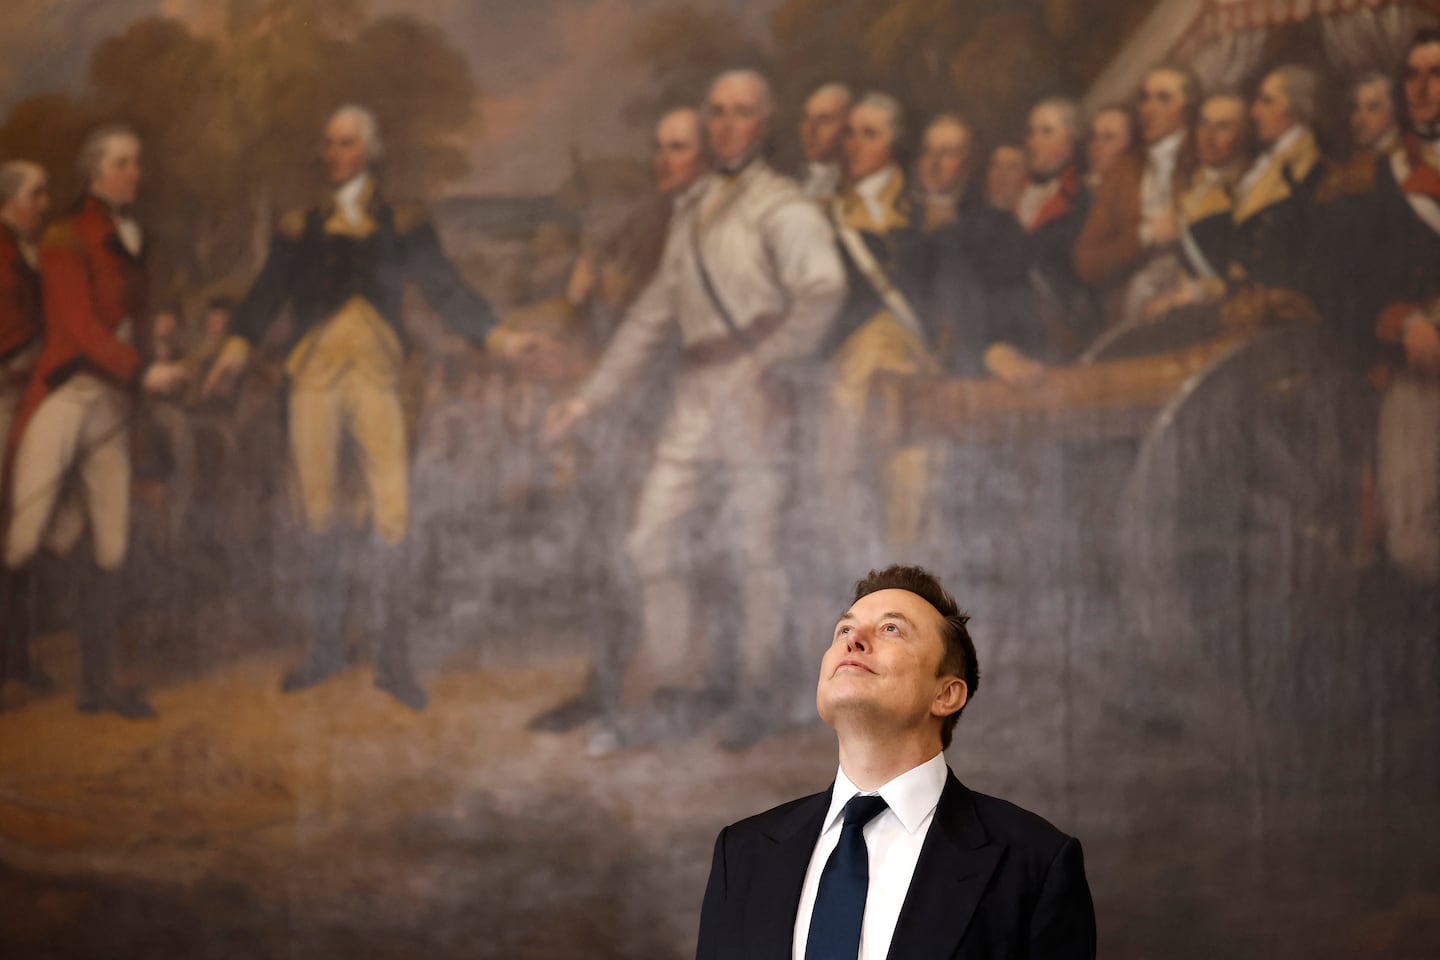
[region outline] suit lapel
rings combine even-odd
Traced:
[[[1005,851],[1005,844],[991,840],[976,814],[970,792],[950,773],[926,838],[888,952],[888,960],[952,957],[992,876]]]
[[[804,879],[830,803],[831,789],[809,798],[764,836],[770,845],[761,848],[757,855],[752,891],[748,894],[745,924],[745,957],[749,960],[789,960],[792,951],[794,926]]]

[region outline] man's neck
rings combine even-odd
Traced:
[[[715,159],[715,171],[726,177],[734,177],[740,175],[758,159],[759,153],[755,151],[730,160]]]
[[[837,730],[840,767],[855,786],[865,792],[876,790],[896,777],[933,758],[941,749],[936,732],[932,729],[923,729],[878,733],[872,730],[848,730],[841,726]]]
[[[128,216],[130,212],[128,204],[121,204],[102,193],[92,189],[91,196],[110,212],[115,215],[124,216]]]
[[[1152,160],[1160,160],[1161,158],[1172,157],[1178,153],[1184,141],[1185,131],[1181,129],[1170,133],[1152,143],[1147,146],[1147,153]]]

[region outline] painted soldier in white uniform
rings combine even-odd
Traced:
[[[692,693],[708,667],[695,642],[696,560],[711,550],[734,560],[741,609],[729,631],[742,689],[753,696],[764,684],[784,631],[788,586],[778,550],[782,510],[788,488],[786,415],[776,407],[777,385],[787,373],[815,357],[845,295],[844,272],[824,215],[791,181],[775,172],[760,154],[770,128],[772,105],[767,81],[752,71],[731,71],[713,80],[702,113],[715,168],[678,200],[660,270],[629,312],[597,368],[575,396],[550,412],[548,432],[558,438],[586,415],[624,394],[677,330],[684,359],[652,467],[643,485],[626,547],[642,586],[643,636],[626,678],[623,700],[640,717],[659,716],[647,709],[653,693],[663,705],[667,692]],[[616,724],[600,742],[622,746],[654,736],[658,723]],[[743,697],[732,722],[739,728],[754,721],[755,703]]]

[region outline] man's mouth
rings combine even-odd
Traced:
[[[864,672],[874,674],[873,670],[865,664],[851,659],[847,659],[840,662],[835,669],[835,673],[848,667],[856,669]]]

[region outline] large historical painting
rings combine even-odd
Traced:
[[[982,678],[946,756],[962,781],[1035,810],[1083,841],[1105,958],[1440,956],[1440,341],[1440,36],[1432,0],[484,0],[9,0],[0,32],[4,560],[0,596],[0,955],[18,958],[691,956],[713,842],[722,825],[831,783],[835,737],[814,715],[815,670],[855,579],[888,562],[920,563],[941,577],[972,616]],[[703,203],[721,180],[742,200]]]

